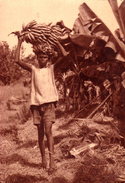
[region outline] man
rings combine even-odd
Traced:
[[[51,48],[46,47],[46,45],[35,45],[33,50],[36,54],[39,66],[37,69],[34,65],[27,63],[26,63],[20,60],[20,50],[23,40],[22,38],[19,38],[17,47],[16,51],[15,60],[21,67],[27,70],[32,73],[31,80],[31,109],[33,116],[33,122],[35,126],[36,124],[38,131],[38,138],[39,146],[42,158],[42,168],[46,168],[47,164],[45,154],[45,149],[44,134],[46,134],[49,153],[49,168],[48,173],[50,174],[54,172],[55,171],[54,158],[54,144],[52,134],[52,124],[55,120],[55,104],[58,100],[58,95],[55,83],[54,76],[54,72],[60,64],[64,57],[68,55],[67,53],[61,45],[62,44],[58,43],[58,47],[59,47],[62,53],[62,57],[59,58],[55,63],[56,64],[51,64],[52,51]]]

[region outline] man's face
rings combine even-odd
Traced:
[[[41,53],[40,54],[39,53],[37,57],[39,64],[40,68],[46,67],[46,65],[48,61],[48,55]]]

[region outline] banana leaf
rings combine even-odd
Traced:
[[[122,32],[124,36],[125,39],[125,19],[124,21],[125,13],[125,1],[123,1],[121,5],[119,6],[121,7],[118,7],[118,3],[117,0],[108,0],[109,3],[111,7],[115,17],[117,21]]]
[[[111,48],[107,50],[109,50],[110,53],[110,50],[112,55],[112,50],[114,51],[113,58],[117,58],[117,54],[118,54],[118,58],[122,60],[120,61],[124,61],[125,59],[125,44],[121,41],[118,38],[114,33],[110,31],[108,27],[106,26],[102,20],[98,18],[96,14],[88,7],[86,3],[83,3],[83,4],[79,6],[79,13],[78,17],[74,23],[73,30],[74,30],[74,34],[78,35],[80,34],[84,34],[84,38],[86,36],[94,36],[98,38],[102,39],[107,42],[106,47],[107,48]],[[109,2],[113,7],[118,21],[120,25],[123,25],[124,21],[121,21],[121,17],[124,17],[120,15],[119,16],[119,11],[123,13],[125,5],[124,0],[123,2],[117,12],[117,1],[115,0],[111,1],[109,0]],[[86,45],[88,46],[88,38],[86,41],[85,38],[83,39],[83,43],[82,45],[81,45],[80,41],[75,41],[74,43],[79,45],[79,46],[83,46],[84,43],[85,46],[85,42],[87,43]],[[123,28],[122,29],[123,31]]]

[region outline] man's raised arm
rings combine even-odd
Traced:
[[[58,47],[59,47],[62,54],[62,56],[58,58],[56,62],[54,64],[54,70],[55,70],[62,64],[64,59],[69,55],[69,51],[68,53],[58,41],[57,45],[58,43]]]
[[[27,70],[31,72],[32,67],[31,64],[26,63],[20,60],[20,51],[22,43],[23,42],[22,39],[20,39],[19,37],[18,42],[15,54],[15,62],[22,67],[22,68]]]

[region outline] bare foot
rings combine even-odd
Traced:
[[[48,175],[50,175],[54,173],[55,171],[56,173],[57,168],[55,167],[50,167],[48,170]]]
[[[42,168],[45,169],[47,168],[47,164],[46,160],[42,162]]]

